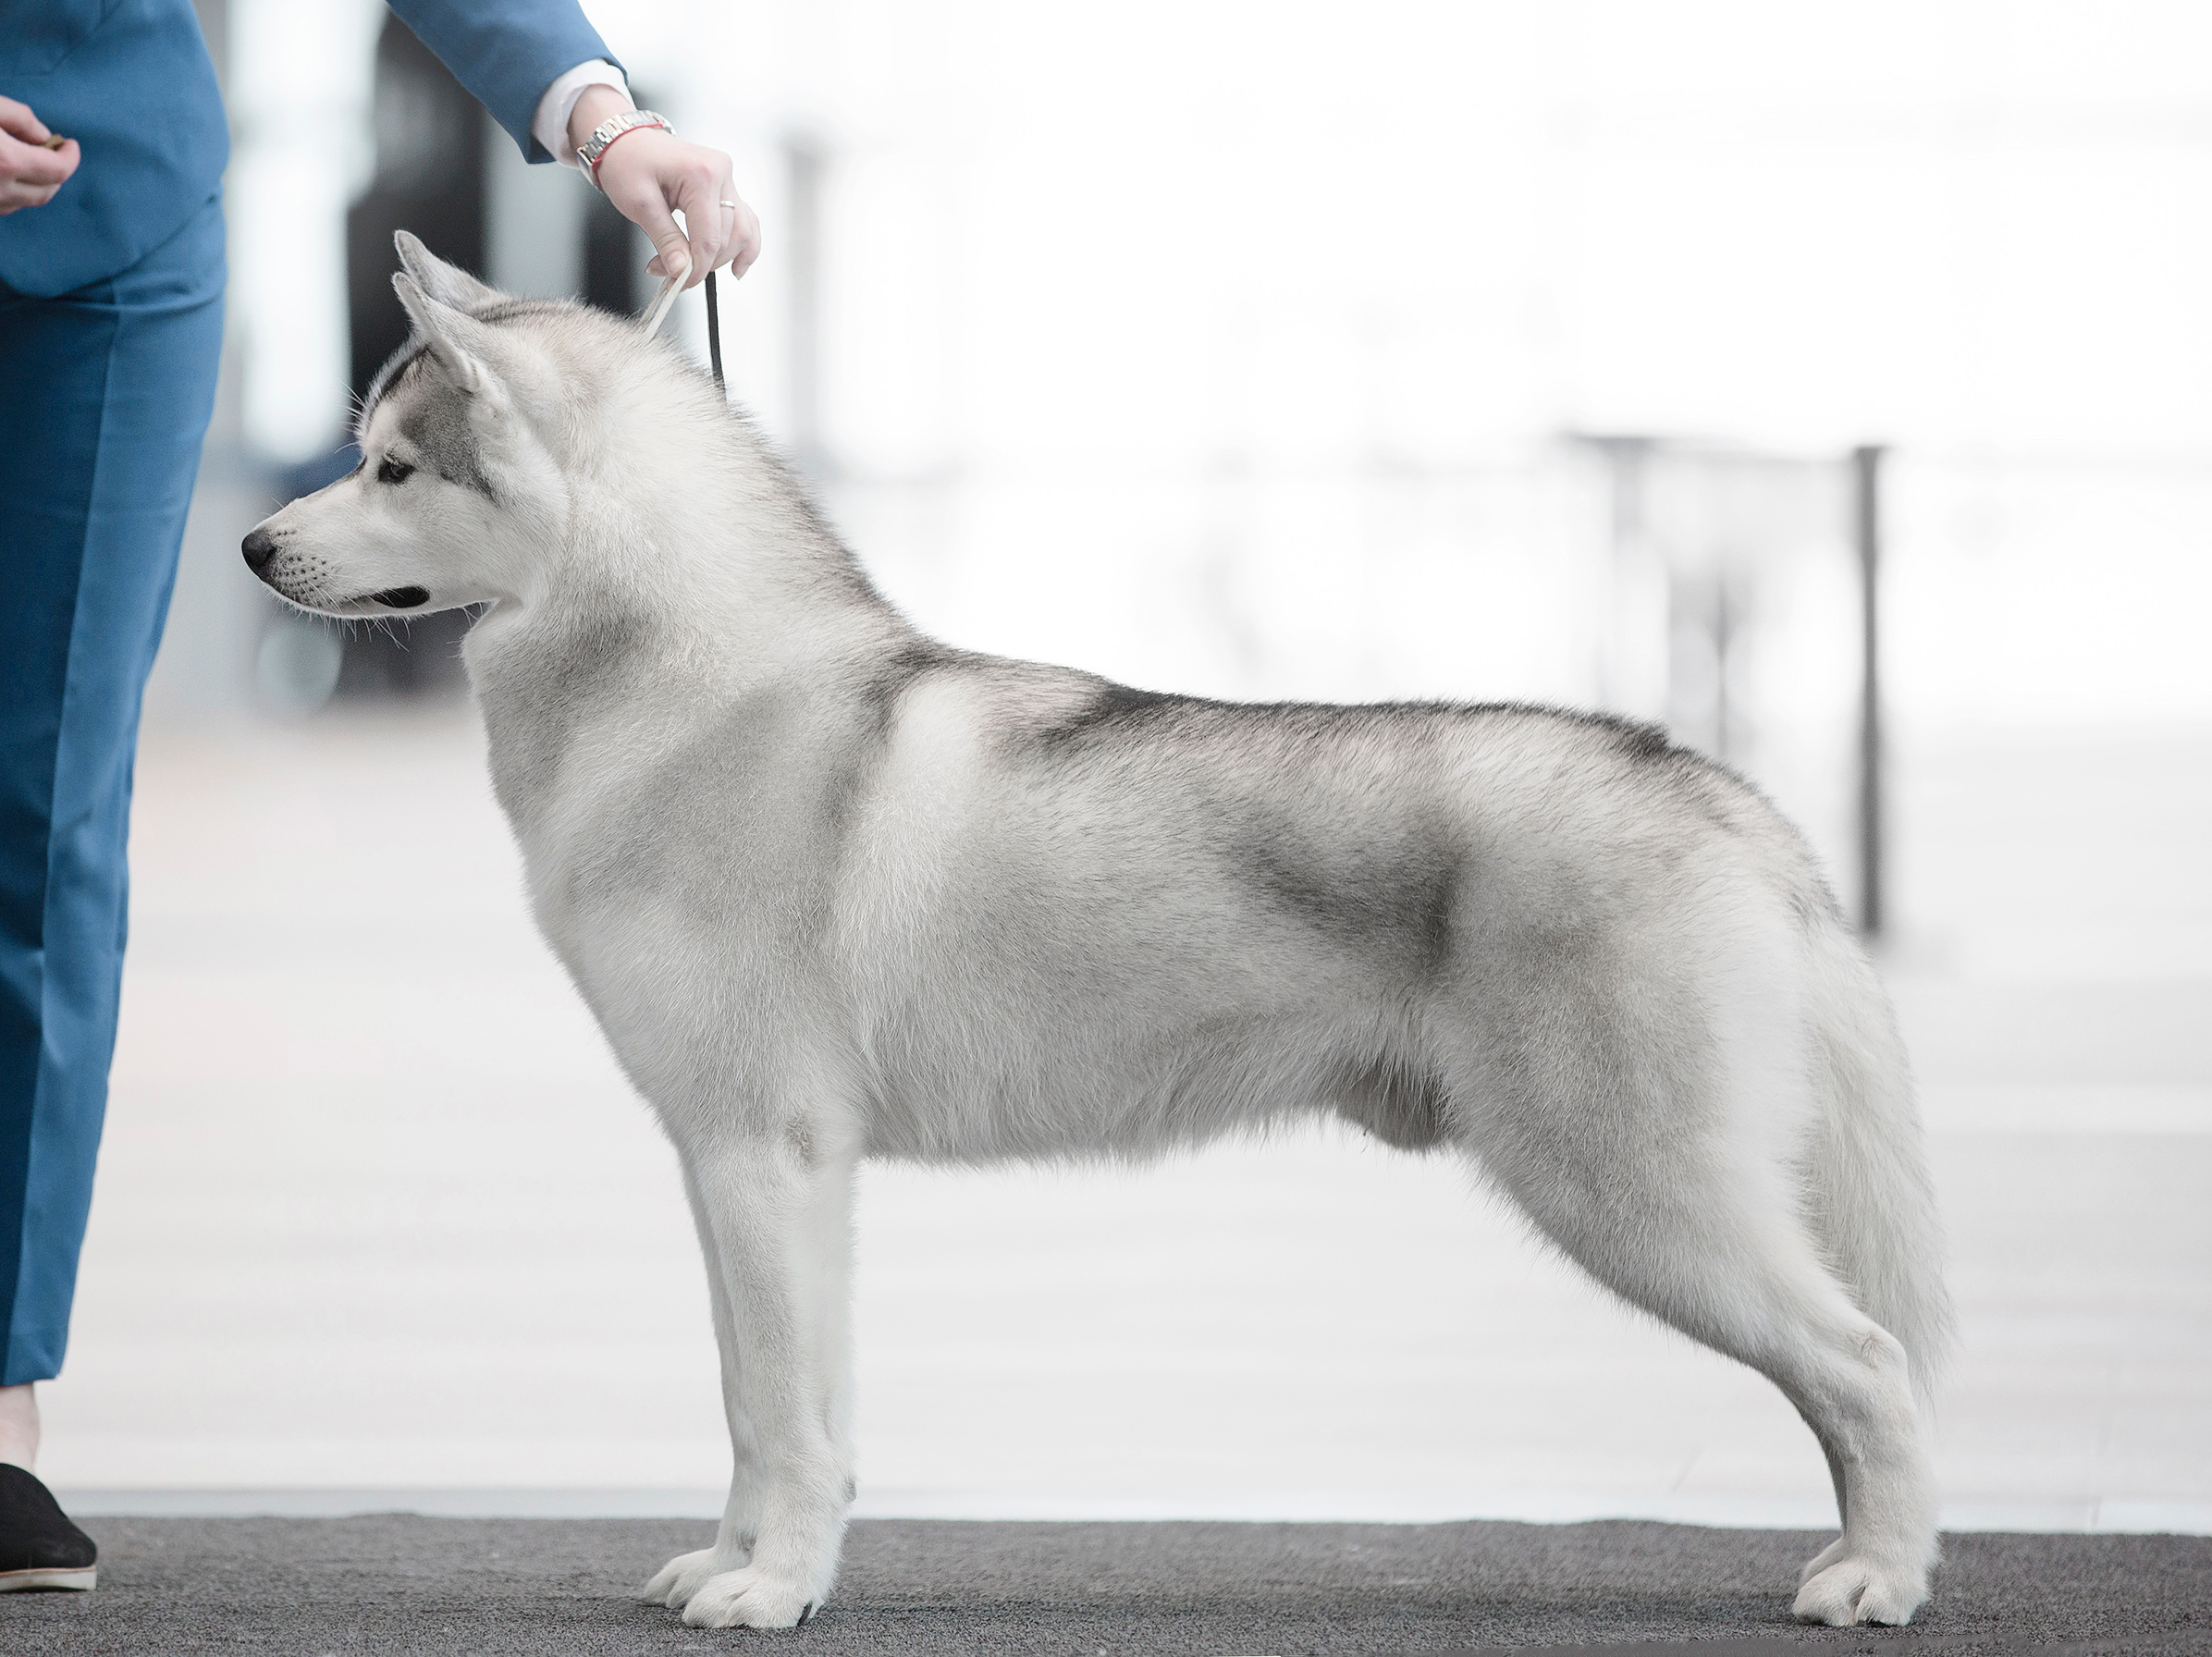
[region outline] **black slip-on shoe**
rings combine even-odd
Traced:
[[[91,1590],[96,1584],[97,1545],[69,1520],[47,1488],[31,1472],[13,1464],[0,1463],[0,1592],[33,1589]]]

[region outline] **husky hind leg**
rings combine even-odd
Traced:
[[[1796,1147],[1772,1125],[1804,1132],[1818,1110],[1797,1062],[1793,1019],[1764,1031],[1708,1031],[1705,1042],[1656,1029],[1632,1034],[1625,1018],[1570,1033],[1553,1021],[1547,1055],[1521,1041],[1510,1065],[1482,1064],[1453,1094],[1477,1102],[1462,1113],[1466,1139],[1488,1172],[1560,1249],[1622,1298],[1770,1379],[1805,1418],[1825,1455],[1837,1489],[1843,1536],[1808,1566],[1794,1605],[1800,1618],[1834,1625],[1906,1623],[1923,1601],[1937,1553],[1935,1492],[1911,1358],[1901,1342],[1862,1310],[1825,1260],[1804,1219]]]
[[[1933,1405],[1935,1383],[1955,1338],[1954,1314],[1942,1274],[1944,1240],[1910,1072],[1892,1010],[1866,955],[1837,925],[1820,924],[1811,936],[1808,1010],[1813,1036],[1813,1084],[1818,1108],[1807,1144],[1807,1218],[1824,1256],[1849,1283],[1853,1302],[1901,1342],[1913,1388],[1923,1408]],[[1849,1589],[1852,1573],[1827,1574],[1850,1561],[1853,1540],[1847,1522],[1845,1534],[1803,1568],[1799,1612],[1817,1616]]]
[[[1854,1307],[1781,1205],[1745,1200],[1746,1193],[1708,1186],[1702,1192],[1616,1182],[1614,1194],[1629,1209],[1616,1223],[1580,1206],[1568,1212],[1492,1158],[1492,1170],[1554,1242],[1615,1293],[1702,1343],[1754,1369],[1775,1383],[1805,1418],[1825,1453],[1837,1493],[1844,1534],[1809,1566],[1794,1608],[1799,1616],[1840,1626],[1863,1622],[1904,1624],[1923,1601],[1936,1553],[1934,1489],[1907,1356],[1901,1343]]]
[[[1813,1036],[1813,1079],[1818,1110],[1807,1147],[1809,1218],[1825,1254],[1850,1286],[1855,1303],[1903,1342],[1922,1402],[1932,1404],[1935,1383],[1955,1338],[1953,1312],[1941,1273],[1945,1244],[1909,1066],[1891,1007],[1867,956],[1838,925],[1822,925],[1811,937],[1809,1014]]]

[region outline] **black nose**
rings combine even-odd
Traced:
[[[250,569],[257,574],[264,569],[276,551],[276,541],[264,527],[258,526],[244,537],[241,543],[241,551]]]

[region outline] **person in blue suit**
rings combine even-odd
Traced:
[[[225,275],[221,181],[229,146],[217,81],[190,0],[0,0],[0,565],[7,588],[0,606],[0,1588],[92,1588],[96,1553],[33,1473],[40,1435],[34,1385],[57,1374],[62,1360],[106,1095],[126,928],[125,843],[141,696],[161,632],[217,374]],[[733,189],[731,160],[631,113],[621,70],[574,0],[392,0],[392,7],[536,163],[592,153],[594,182],[655,242],[654,275],[745,269],[758,250],[758,226]]]

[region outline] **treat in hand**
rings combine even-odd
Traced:
[[[80,158],[80,149],[74,140],[51,132],[26,104],[0,95],[0,215],[45,204],[74,173]]]

